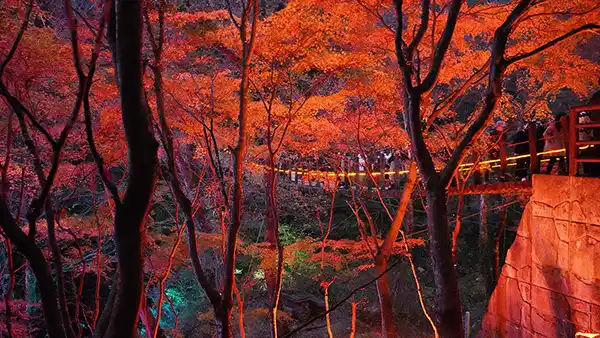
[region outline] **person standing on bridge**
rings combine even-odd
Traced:
[[[554,121],[550,123],[549,127],[546,130],[543,135],[545,140],[544,152],[551,152],[549,155],[550,159],[546,168],[546,174],[551,174],[553,168],[555,163],[558,162],[558,173],[563,175],[566,171],[564,156],[559,156],[560,150],[565,148],[564,135],[562,131],[561,117],[564,115],[556,115]]]
[[[515,133],[511,139],[511,143],[514,144],[514,154],[517,156],[525,155],[529,153],[529,136],[528,131],[531,123],[527,122],[517,133]],[[528,174],[528,170],[530,159],[529,157],[523,157],[516,160],[516,166],[515,175],[517,180],[525,180]]]
[[[499,147],[502,147],[503,138],[505,137],[505,133],[507,128],[507,124],[502,120],[500,120],[495,123],[494,128],[489,134],[491,141],[495,144],[489,152],[488,156],[490,160],[496,160],[500,159],[500,151]],[[506,181],[506,173],[501,168],[499,180],[500,182]],[[486,181],[489,181],[489,171],[485,172]]]
[[[600,141],[600,131],[596,128],[586,128],[584,129],[580,129],[579,136],[580,141]],[[579,117],[579,124],[597,123],[600,123],[600,110],[593,110],[586,112],[582,112]],[[584,176],[600,177],[600,163],[584,162],[583,166]],[[595,159],[600,159],[600,146],[591,145],[582,151],[580,155],[584,158]],[[600,105],[600,90],[598,90],[591,97],[587,104],[590,105]],[[598,84],[600,85],[600,79]]]

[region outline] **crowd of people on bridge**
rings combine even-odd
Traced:
[[[556,168],[558,175],[568,174],[568,146],[571,139],[578,141],[600,141],[600,131],[595,128],[582,128],[577,130],[577,138],[569,138],[569,116],[565,113],[558,113],[552,120],[545,124],[538,121],[527,121],[512,136],[509,141],[513,146],[513,153],[517,157],[514,175],[516,180],[526,180],[529,174],[532,173],[531,159],[528,155],[531,151],[530,145],[531,129],[535,130],[535,137],[536,141],[535,148],[536,153],[541,154],[535,167],[539,169],[542,162],[546,163],[543,173],[552,174]],[[594,110],[580,112],[576,122],[581,125],[595,123],[600,123],[600,110]],[[591,144],[578,148],[578,156],[582,158],[595,159],[600,159],[600,145]],[[590,162],[583,162],[583,176],[600,177],[600,163]],[[497,121],[489,136],[500,138],[506,132],[507,126],[505,122]],[[592,96],[587,105],[595,105],[600,104],[600,90]],[[498,150],[496,146],[490,153],[489,157],[494,160],[499,158]],[[506,172],[502,172],[499,180],[506,180],[508,176]]]
[[[516,128],[509,128],[508,124],[502,120],[496,121],[494,125],[487,133],[492,144],[488,153],[481,157],[472,157],[473,162],[495,160],[493,166],[477,165],[477,174],[473,176],[488,183],[496,180],[503,182],[512,180],[521,181],[529,179],[532,174],[538,173],[566,175],[569,171],[569,140],[600,142],[600,128],[577,128],[577,138],[571,137],[569,125],[569,115],[563,111],[547,122],[532,120],[523,122]],[[307,170],[338,171],[346,173],[357,171],[365,176],[368,171],[382,176],[376,180],[383,184],[384,190],[393,188],[395,181],[390,173],[394,173],[404,170],[409,161],[408,150],[383,149],[373,153],[356,155],[339,153],[335,164],[321,157],[306,161],[305,165]],[[577,157],[600,160],[600,144],[578,147]],[[577,124],[600,124],[600,109],[580,112],[578,118]],[[584,162],[582,170],[577,173],[586,176],[600,177],[600,162]],[[338,186],[347,187],[351,184],[348,175],[335,175]],[[600,90],[591,97],[586,105],[600,105]],[[318,185],[326,184],[323,177],[306,177]],[[516,163],[507,164],[507,159],[513,156]],[[491,167],[497,170],[492,174]],[[531,156],[534,150],[537,156]],[[319,162],[325,165],[320,167]],[[514,171],[510,169],[514,166]]]

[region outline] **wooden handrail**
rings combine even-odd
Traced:
[[[579,140],[579,129],[596,128],[600,128],[600,123],[579,123],[579,113],[585,111],[600,111],[600,104],[592,104],[590,105],[584,105],[571,107],[569,114],[569,145],[568,143],[569,151],[568,155],[569,157],[569,175],[574,176],[578,174],[578,163],[600,163],[600,158],[583,158],[579,157],[578,150],[579,150],[578,146],[583,145],[600,145],[600,140],[593,140],[587,141]]]

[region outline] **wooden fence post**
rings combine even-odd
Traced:
[[[577,146],[578,136],[577,128],[578,118],[577,119],[578,114],[577,110],[570,109],[569,113],[568,134],[565,138],[567,144],[567,151],[566,156],[568,156],[569,170],[569,176],[576,176],[578,172],[578,161],[577,163],[578,150]]]

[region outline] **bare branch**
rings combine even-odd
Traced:
[[[441,184],[445,186],[451,179],[466,149],[475,137],[481,133],[485,124],[491,117],[497,102],[502,94],[502,80],[506,69],[508,65],[504,57],[507,46],[509,36],[514,26],[518,19],[529,7],[533,0],[521,0],[513,9],[503,24],[495,32],[492,46],[488,86],[483,109],[477,118],[469,128],[454,151],[450,159],[447,163],[441,175]]]
[[[435,119],[443,110],[447,108],[474,83],[477,83],[483,79],[487,73],[489,67],[490,61],[489,57],[485,64],[481,67],[465,81],[461,87],[456,90],[451,94],[440,101],[434,108],[432,114],[428,117],[425,130],[429,129],[433,123]]]
[[[30,0],[26,8],[25,14],[20,28],[16,36],[12,46],[7,55],[0,65],[0,80],[2,76],[6,67],[13,57],[24,34],[27,28],[34,3],[34,0]]]
[[[509,65],[527,58],[539,53],[569,38],[570,37],[585,31],[593,31],[600,32],[600,25],[594,24],[587,24],[570,31],[544,44],[543,45],[528,52],[522,53],[509,58],[508,57],[506,61]]]
[[[453,36],[463,0],[452,0],[452,3],[449,9],[448,17],[446,23],[442,36],[435,51],[432,64],[429,72],[425,79],[419,86],[419,90],[422,92],[427,92],[433,87],[435,83],[440,70],[441,64],[446,54]]]
[[[397,25],[395,35],[395,49],[398,62],[402,70],[409,68],[407,66],[407,61],[403,53],[403,49],[406,44],[402,37],[403,25],[403,15],[402,10],[403,0],[394,0],[396,11],[396,15]],[[412,82],[410,81],[405,85],[412,86]]]
[[[428,26],[429,18],[430,4],[430,0],[423,0],[422,4],[421,21],[419,25],[419,29],[411,42],[407,48],[407,53],[410,58],[413,54],[416,47],[417,48],[425,34],[427,30]]]
[[[239,31],[241,29],[240,25],[238,21],[234,16],[232,7],[231,0],[226,0],[227,3],[227,7],[230,18],[232,22]]]

